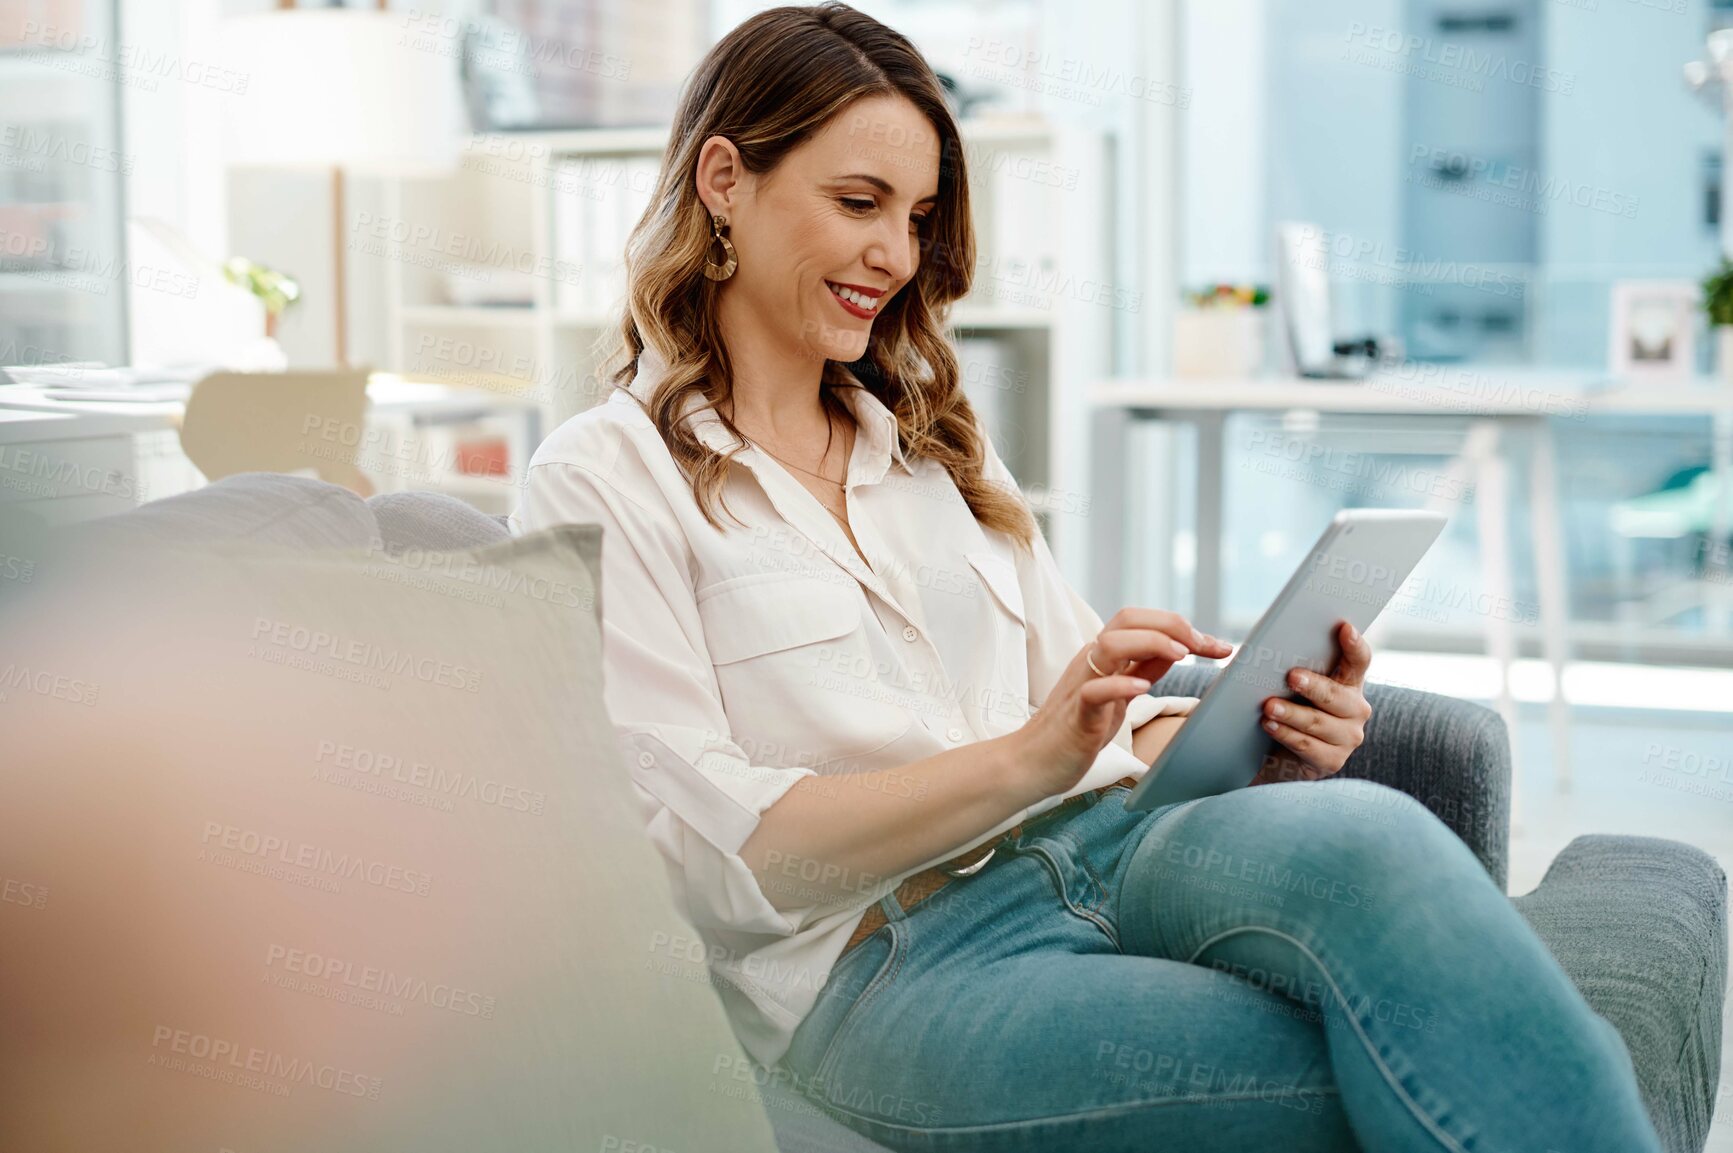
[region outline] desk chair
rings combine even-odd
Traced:
[[[1717,473],[1707,465],[1678,472],[1657,491],[1616,503],[1609,512],[1609,523],[1615,533],[1626,539],[1696,540],[1699,567],[1691,576],[1643,594],[1639,605],[1644,625],[1657,625],[1694,609],[1702,611],[1709,632],[1724,635],[1733,619],[1733,590],[1728,581],[1726,514],[1720,510],[1730,502]]]
[[[269,373],[216,372],[196,384],[188,400],[180,433],[182,450],[210,482],[243,472],[308,473],[367,497],[374,488],[359,466],[367,450],[365,417],[367,374],[366,370]]]

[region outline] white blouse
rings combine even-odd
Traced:
[[[900,453],[894,415],[865,389],[840,389],[859,426],[846,477],[848,519],[870,568],[823,505],[773,458],[751,446],[738,453],[723,489],[729,512],[723,533],[709,525],[644,408],[666,366],[647,349],[631,386],[561,425],[536,451],[511,526],[515,534],[571,522],[602,524],[603,693],[654,842],[670,866],[675,894],[706,945],[714,981],[746,1052],[768,1067],[781,1057],[864,911],[909,874],[864,879],[851,901],[778,910],[737,853],[767,809],[803,777],[895,767],[1019,728],[1046,697],[1071,658],[1103,628],[1101,618],[1067,585],[1039,534],[1032,556],[977,522],[943,466]],[[1078,783],[908,871],[926,868],[1081,792],[1148,770],[1132,751],[1131,732],[1154,716],[1189,713],[1197,698],[1144,696],[1131,702],[1124,725]],[[692,397],[683,417],[703,444],[725,453],[734,442],[714,412],[693,413],[702,398]],[[1015,481],[988,442],[987,476],[1015,489]]]

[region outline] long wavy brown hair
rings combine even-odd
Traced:
[[[629,235],[626,249],[627,295],[620,331],[607,348],[604,377],[624,389],[636,374],[640,354],[648,345],[670,370],[645,405],[710,525],[723,529],[716,513],[730,459],[746,445],[743,435],[718,406],[732,395],[732,365],[717,322],[717,294],[727,288],[700,273],[711,248],[710,216],[694,188],[698,155],[705,139],[720,134],[735,144],[746,170],[763,175],[860,98],[904,96],[932,123],[940,142],[939,200],[919,233],[920,260],[915,276],[876,316],[864,356],[848,365],[826,360],[821,378],[821,402],[834,417],[852,418],[837,389],[863,387],[894,413],[904,455],[932,459],[945,467],[979,523],[1031,548],[1037,527],[1021,493],[983,478],[986,445],[961,384],[956,353],[942,332],[951,304],[970,290],[976,251],[960,135],[932,68],[904,36],[843,3],[769,9],[741,23],[712,48],[685,84],[650,206]],[[704,446],[680,418],[696,392],[740,444],[724,456]]]

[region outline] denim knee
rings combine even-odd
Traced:
[[[1362,875],[1384,875],[1396,880],[1411,869],[1419,875],[1432,875],[1461,866],[1480,869],[1472,853],[1439,817],[1411,795],[1377,782],[1350,778],[1331,778],[1319,781],[1261,786],[1286,792],[1282,802],[1306,813],[1306,832],[1327,841],[1333,848],[1339,868]]]

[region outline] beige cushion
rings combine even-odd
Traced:
[[[30,581],[0,593],[0,1149],[54,1150],[629,1150],[774,1150],[770,1130],[695,945],[672,902],[666,870],[647,839],[602,701],[596,595],[600,529],[573,525],[467,554],[355,552],[298,556],[248,541],[172,551],[86,538],[76,556],[42,555]]]

